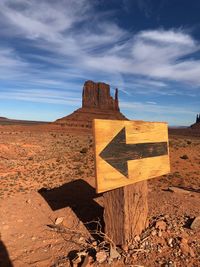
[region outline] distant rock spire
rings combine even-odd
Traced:
[[[198,115],[197,113],[196,119],[196,123],[200,123],[200,112]]]
[[[119,107],[118,94],[118,88],[116,88],[115,93],[115,105],[114,109],[117,111],[119,111]]]

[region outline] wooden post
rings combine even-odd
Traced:
[[[135,184],[130,185],[109,191],[103,194],[104,204],[104,214],[105,228],[105,232],[112,240],[116,245],[126,245],[133,240],[135,236],[140,234],[146,228],[147,224],[148,207],[147,196],[147,181],[143,181]]]
[[[97,193],[103,193],[104,203],[104,211],[105,231],[115,244],[125,246],[130,242],[146,228],[147,222],[148,207],[147,198],[147,179],[159,176],[170,172],[169,155],[168,128],[166,123],[153,122],[131,121],[93,120],[93,126],[96,173],[96,189]]]

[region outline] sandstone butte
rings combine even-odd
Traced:
[[[118,89],[115,90],[115,99],[110,94],[110,87],[108,84],[100,82],[86,81],[84,84],[82,94],[82,107],[76,110],[71,114],[55,121],[56,124],[60,124],[63,126],[75,127],[88,128],[92,128],[92,120],[96,118],[97,119],[105,119],[124,120],[128,119],[120,112],[118,96]]]

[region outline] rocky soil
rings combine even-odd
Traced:
[[[39,267],[74,266],[142,266],[149,267],[153,266],[174,267],[190,266],[195,267],[200,266],[200,210],[199,206],[200,200],[200,137],[196,135],[186,134],[180,131],[170,134],[170,150],[171,174],[148,180],[149,226],[145,231],[123,249],[114,247],[108,237],[104,236],[102,219],[103,213],[103,206],[102,195],[96,195],[94,188],[94,172],[93,141],[90,132],[69,131],[67,128],[50,126],[0,126],[0,229],[1,236],[0,247],[0,266],[24,267],[29,266]]]

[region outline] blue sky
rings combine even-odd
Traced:
[[[93,0],[0,0],[0,116],[19,119],[53,121],[70,113],[81,105],[81,97],[84,80],[102,81],[110,84],[112,95],[115,88],[119,88],[120,105],[121,111],[129,118],[135,120],[166,121],[171,125],[189,125],[194,122],[196,115],[200,110],[200,0],[194,0]]]

